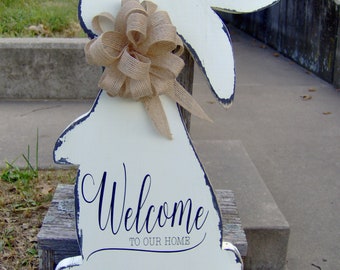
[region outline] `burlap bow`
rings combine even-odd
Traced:
[[[184,62],[180,57],[184,49],[183,44],[166,11],[157,11],[157,5],[148,1],[140,3],[136,0],[122,0],[121,9],[115,19],[110,13],[102,13],[94,17],[92,22],[94,30],[99,36],[88,43],[85,48],[85,52],[88,63],[106,67],[98,85],[111,96],[119,96],[141,101],[157,129],[164,136],[171,139],[172,137],[168,123],[159,95],[165,94],[174,100],[191,113],[203,119],[211,120],[199,105],[187,91],[177,82],[176,78],[184,66]]]

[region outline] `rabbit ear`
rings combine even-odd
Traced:
[[[202,0],[154,0],[160,9],[168,12],[172,22],[176,27],[178,33],[181,37],[208,80],[212,90],[218,100],[226,107],[232,102],[234,95],[235,80],[234,61],[230,37],[227,29],[219,17],[212,9],[208,1]]]
[[[121,6],[121,0],[79,0],[78,11],[78,15],[80,23],[84,31],[91,39],[95,37],[97,35],[93,28],[92,23],[92,19],[97,15],[104,12],[108,12],[115,16],[117,12],[118,12]]]
[[[183,38],[195,60],[205,75],[207,79],[211,89],[215,96],[222,105],[227,108],[233,102],[236,81],[235,76],[234,59],[230,36],[227,28],[212,9],[207,8],[204,12],[205,17],[201,16],[196,19],[195,27],[190,29],[182,29],[182,25],[174,23],[177,27],[179,33]]]

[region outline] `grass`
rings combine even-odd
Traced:
[[[21,157],[25,160],[26,164],[26,168],[22,170],[15,166],[15,162],[19,157],[10,163],[6,161],[6,168],[2,171],[1,175],[1,179],[8,182],[12,183],[20,181],[25,183],[29,182],[33,178],[38,176],[38,167],[39,159],[38,161],[39,145],[39,130],[37,129],[36,139],[35,154],[35,161],[36,159],[35,169],[32,165],[30,161],[30,147],[28,144],[27,151],[27,155],[23,154],[22,155]]]
[[[78,0],[0,0],[0,37],[32,37],[36,36],[51,37],[83,37],[85,36],[78,22],[77,11]]]
[[[76,176],[76,170],[52,170],[48,171],[38,171],[36,175],[31,178],[20,178],[14,182],[9,182],[1,177],[0,182],[0,270],[34,270],[38,269],[39,262],[37,246],[37,235],[41,226],[44,217],[47,211],[56,187],[58,183],[73,184]],[[18,174],[26,175],[26,168],[15,172]]]
[[[37,136],[35,150],[35,154],[36,162],[34,167],[30,160],[30,147],[28,146],[26,155],[23,154],[11,162],[6,162],[6,167],[0,172],[0,270],[34,270],[38,269],[39,262],[36,238],[56,188],[59,183],[74,184],[76,175],[76,170],[38,170],[39,133],[37,129]],[[23,158],[27,165],[23,168],[19,168],[14,164],[19,158]]]

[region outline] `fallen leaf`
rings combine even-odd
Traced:
[[[28,30],[35,33],[37,35],[39,35],[48,36],[50,33],[46,26],[42,25],[44,24],[41,24],[37,25],[32,25],[28,27]]]
[[[311,100],[312,98],[312,96],[310,95],[303,95],[305,96],[301,96],[302,100],[307,101],[307,100]]]
[[[274,57],[279,57],[281,55],[277,52],[276,52],[274,53],[273,54]]]
[[[313,263],[310,265],[320,270],[321,270],[323,269],[319,266]]]
[[[207,101],[207,103],[211,104],[215,104],[217,102],[215,101]]]
[[[333,113],[330,112],[323,112],[323,115],[329,115]]]
[[[53,189],[50,185],[43,183],[38,187],[41,189],[41,193],[44,195],[48,195]]]
[[[309,88],[308,91],[311,92],[315,92],[318,91],[314,88]]]

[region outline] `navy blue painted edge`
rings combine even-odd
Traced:
[[[53,159],[56,164],[67,165],[75,165],[67,160],[66,158],[62,158],[58,160],[56,160],[55,153],[59,147],[63,144],[63,140],[62,139],[65,135],[76,127],[83,122],[94,112],[95,108],[96,107],[100,96],[103,90],[100,90],[90,110],[82,117],[71,123],[62,133],[58,138],[55,144],[53,154]]]
[[[204,74],[209,84],[209,86],[212,92],[217,100],[224,105],[228,105],[232,103],[234,99],[235,91],[236,79],[235,70],[235,66],[234,69],[234,79],[233,94],[228,99],[219,97],[213,87],[211,83],[204,67],[198,55],[195,50],[186,40],[183,36],[178,33],[185,45],[190,52],[196,63],[197,63]],[[229,40],[230,44],[232,44],[228,29],[227,28],[222,21],[223,25],[223,30],[226,34]]]
[[[55,151],[60,147],[62,143],[62,139],[61,138],[67,133],[81,123],[87,119],[94,110],[98,102],[99,97],[101,94],[102,90],[100,90],[97,96],[93,105],[92,106],[90,111],[83,117],[71,123],[69,127],[59,136],[55,145],[53,153],[53,159],[55,163],[63,165],[73,165],[75,164],[69,162],[66,158],[61,158],[60,160],[56,160],[55,155]],[[84,31],[88,36],[88,37],[92,39],[96,37],[96,36],[91,30],[87,28],[83,20],[82,15],[82,0],[79,0],[78,5],[78,18],[81,26]]]
[[[193,144],[188,130],[184,122],[184,121],[180,107],[181,106],[177,104],[178,111],[181,117],[182,124],[185,130],[189,143],[204,174],[205,182],[208,187],[209,187],[212,198],[213,205],[215,210],[216,210],[219,217],[219,222],[218,226],[220,233],[220,245],[222,248],[223,236],[223,228],[221,212],[219,207],[215,193],[207,174],[200,160],[195,148]]]
[[[79,177],[81,173],[81,171],[82,170],[78,169],[75,186],[74,188],[75,204],[75,218],[76,222],[75,227],[76,225],[76,231],[81,254],[83,260],[84,260],[83,251],[83,236],[82,231],[79,231],[79,223],[80,203],[78,190],[79,184]]]
[[[78,7],[78,19],[83,30],[88,36],[90,39],[94,39],[97,35],[88,28],[87,27],[82,17],[82,0],[79,0]]]

